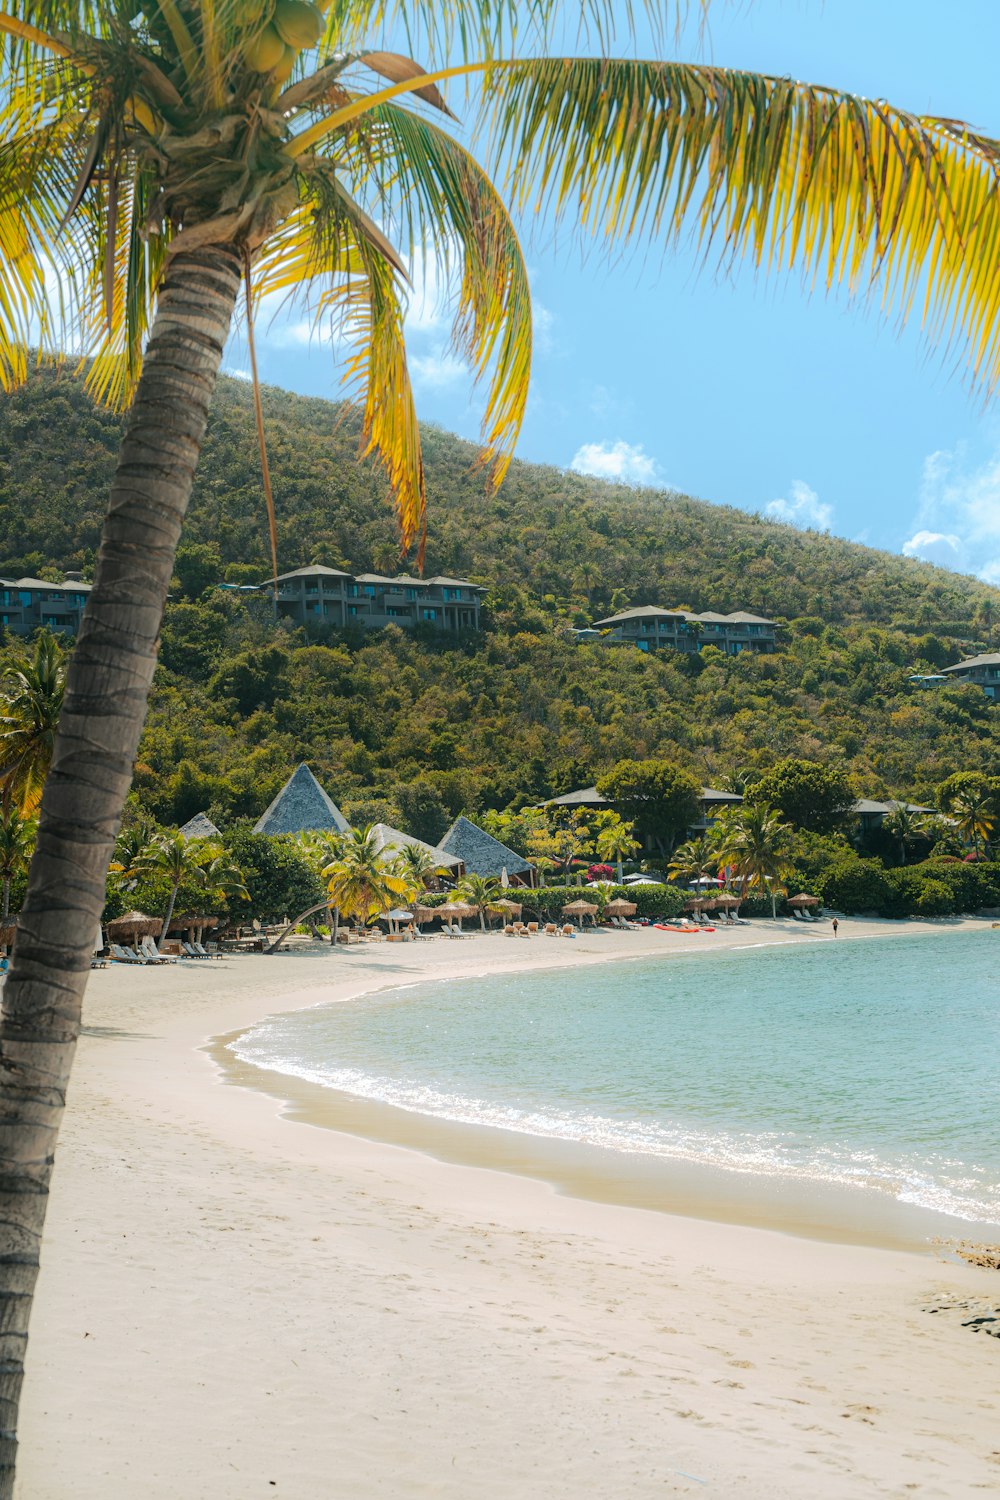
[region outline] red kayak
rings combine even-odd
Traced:
[[[660,923],[654,923],[654,929],[686,934],[713,933],[717,930],[713,927],[683,927]]]

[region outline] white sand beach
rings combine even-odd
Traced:
[[[934,1257],[598,1202],[557,1192],[547,1183],[289,1119],[271,1094],[229,1083],[206,1045],[275,1013],[418,979],[556,965],[765,942],[833,940],[827,930],[759,922],[702,940],[652,933],[586,933],[573,940],[487,937],[262,957],[93,974],[55,1174],[22,1411],[19,1495],[26,1500],[249,1500],[254,1496],[548,1500],[706,1494],[742,1500],[915,1495],[945,1499],[1000,1492],[1000,1340],[961,1326],[980,1304],[1000,1305],[1000,1275]],[[984,923],[847,923],[839,938],[968,927]],[[974,1304],[965,1314],[924,1310],[954,1300]]]

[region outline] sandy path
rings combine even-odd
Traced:
[[[192,970],[95,973],[57,1168],[23,1412],[20,1493],[24,1500],[247,1500],[253,1496],[558,1500],[703,1494],[731,1497],[957,1497],[1000,1492],[1000,1340],[968,1332],[952,1314],[927,1315],[922,1304],[942,1294],[1000,1299],[1000,1277],[914,1255],[837,1245],[561,1197],[542,1184],[282,1120],[267,1096],[222,1085],[200,1042],[277,1010],[397,979],[541,961],[547,950],[498,938],[309,957],[241,958]],[[610,934],[552,946],[550,961],[591,963],[656,941]]]

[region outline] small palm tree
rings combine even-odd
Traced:
[[[498,908],[496,904],[501,898],[501,889],[498,880],[471,873],[463,877],[455,886],[455,893],[478,913],[482,931],[486,931],[486,914],[495,914]]]
[[[912,812],[904,803],[896,803],[883,822],[883,828],[895,839],[900,857],[900,862],[904,867],[907,863],[909,850],[915,845],[927,838],[927,827],[923,814]]]
[[[10,913],[10,895],[12,881],[26,873],[34,846],[37,825],[34,820],[24,816],[17,806],[4,806],[0,803],[0,879],[2,883],[2,910],[0,917],[5,923]]]
[[[948,811],[961,838],[977,855],[986,851],[992,838],[996,823],[995,805],[992,796],[975,788],[964,788],[955,794],[949,805]]]
[[[212,841],[186,839],[178,832],[159,835],[140,852],[127,874],[139,878],[143,876],[165,879],[170,891],[159,937],[160,943],[165,938],[172,920],[178,893],[182,886],[188,886],[206,900],[220,900],[230,894],[246,894],[241,873],[221,847]]]
[[[668,875],[676,879],[692,882],[717,874],[720,864],[720,858],[717,847],[717,841],[705,834],[688,840],[677,847],[667,868]]]
[[[49,631],[38,633],[31,659],[19,666],[8,668],[0,688],[0,799],[6,805],[15,805],[28,814],[37,809],[52,759],[57,727],[64,700],[66,673],[66,658],[61,644]]]
[[[740,895],[744,897],[748,888],[769,892],[772,908],[772,917],[776,917],[776,899],[778,891],[783,889],[781,884],[792,871],[792,830],[775,811],[761,803],[728,810],[719,821],[717,856],[720,862],[729,866],[740,883]]]
[[[391,909],[396,903],[411,900],[418,891],[413,879],[401,873],[395,857],[390,857],[378,846],[373,828],[353,829],[345,836],[340,856],[322,871],[332,903],[339,913],[354,919],[362,928]]]
[[[615,860],[618,883],[621,884],[623,879],[623,860],[632,857],[640,846],[634,837],[632,825],[623,821],[618,822],[600,830],[596,840],[596,851],[601,860]]]
[[[413,883],[417,892],[427,889],[431,881],[448,873],[447,867],[435,860],[433,852],[417,844],[403,844],[396,855],[396,864],[401,875]]]

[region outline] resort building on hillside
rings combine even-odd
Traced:
[[[966,659],[952,666],[944,668],[944,673],[956,680],[969,683],[982,689],[990,701],[1000,701],[1000,653],[993,652]]]
[[[593,640],[595,631],[608,633],[599,637],[609,645],[628,644],[645,651],[668,649],[691,653],[712,644],[728,655],[736,655],[744,651],[773,652],[776,646],[776,625],[774,621],[743,611],[726,615],[707,611],[699,614],[684,610],[670,610],[654,606],[640,606],[597,621],[592,628],[577,632],[578,638]]]
[[[0,578],[0,624],[15,634],[26,635],[42,626],[56,632],[78,633],[91,584],[83,582],[78,572],[67,572],[61,585],[29,577],[17,579]]]
[[[254,826],[254,832],[271,835],[294,834],[311,831],[345,833],[349,831],[349,824],[336,805],[321,786],[307,765],[303,762],[296,769]]]
[[[692,824],[689,831],[693,834],[702,833],[713,826],[719,814],[725,807],[742,804],[743,799],[740,794],[702,786],[699,799],[701,810],[701,817]],[[594,785],[549,800],[539,806],[547,808],[588,809],[608,809],[615,805],[599,793]]]
[[[486,589],[469,581],[442,576],[420,579],[403,576],[391,578],[375,574],[354,574],[314,563],[277,577],[277,611],[298,625],[317,624],[372,629],[394,624],[408,629],[421,624],[454,633],[479,630],[481,598]],[[259,586],[261,592],[269,592],[274,584],[270,582]]]
[[[533,887],[536,883],[536,870],[528,861],[465,817],[460,816],[440,841],[438,851],[461,858],[467,873],[501,880],[505,872],[510,885]]]
[[[881,828],[886,818],[899,809],[915,815],[933,813],[933,808],[896,801],[881,801],[869,799],[860,799],[852,805],[851,812],[857,821],[860,833],[864,835],[874,832]]]

